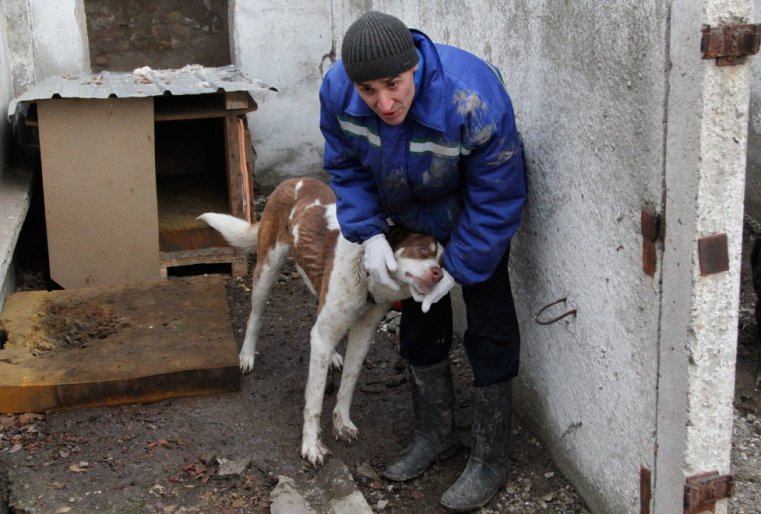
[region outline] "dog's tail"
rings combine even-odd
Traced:
[[[257,233],[258,225],[250,223],[242,219],[227,214],[213,213],[205,213],[197,218],[204,221],[220,233],[229,244],[237,248],[253,253],[256,251]]]

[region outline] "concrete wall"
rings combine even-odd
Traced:
[[[761,222],[761,57],[756,56],[751,59],[751,67],[752,73],[751,82],[750,115],[748,135],[748,143],[745,200],[745,210],[756,222]],[[754,22],[758,23],[761,12],[761,0],[754,0]]]
[[[515,240],[512,268],[524,343],[516,406],[532,430],[548,445],[557,464],[574,483],[594,512],[640,512],[640,468],[653,472],[653,512],[680,512],[685,477],[710,470],[729,471],[739,268],[745,111],[747,104],[747,68],[721,69],[699,57],[701,25],[750,20],[747,1],[647,1],[549,3],[471,1],[458,10],[451,3],[434,0],[415,3],[377,0],[371,6],[395,14],[440,41],[462,46],[492,61],[503,71],[527,145],[530,195],[524,225]],[[698,237],[725,232],[729,237],[730,272],[700,278],[696,253]],[[640,210],[649,209],[665,219],[665,244],[658,242],[658,266],[654,277],[642,273]],[[546,327],[532,322],[540,308],[563,297],[568,300],[546,312],[548,318],[574,308],[578,314]]]
[[[278,89],[279,93],[268,95],[267,100],[259,105],[259,109],[248,117],[257,154],[255,174],[258,188],[269,191],[283,178],[305,174],[314,175],[321,173],[323,142],[319,129],[319,110],[318,91],[323,72],[332,64],[333,40],[331,1],[295,0],[286,7],[278,0],[232,0],[230,4],[231,30],[233,62],[248,74]]]
[[[0,122],[0,178],[5,168],[4,164],[8,153],[9,137],[10,127],[7,121],[7,112],[8,104],[13,97],[13,90],[11,78],[9,56],[6,33],[5,20],[0,18]]]
[[[18,96],[36,82],[51,76],[84,70],[89,71],[89,56],[87,42],[83,0],[61,0],[53,2],[46,0],[3,0],[2,7],[6,22],[14,95]]]
[[[12,149],[12,141],[11,126],[7,119],[8,102],[14,97],[10,71],[11,69],[10,54],[7,43],[6,19],[0,17],[0,309],[2,309],[5,297],[15,289],[15,265],[14,254],[21,227],[29,206],[30,175],[20,174],[10,162],[10,156]]]
[[[712,60],[705,60],[693,49],[702,24],[714,26],[735,23],[749,23],[752,19],[752,2],[727,0],[677,0],[673,2],[670,42],[672,68],[669,75],[668,132],[666,143],[666,235],[664,245],[663,297],[661,315],[660,381],[658,404],[658,454],[655,505],[665,513],[682,508],[678,496],[683,486],[683,477],[713,470],[728,474],[731,444],[742,238],[743,197],[745,180],[746,135],[750,84],[750,64],[720,67]],[[699,238],[725,233],[728,240],[729,271],[701,276],[697,243]],[[722,502],[716,512],[726,512],[726,502]]]
[[[372,7],[392,13],[439,41],[459,45],[490,60],[501,69],[514,102],[518,124],[526,139],[530,192],[524,224],[514,243],[512,272],[524,343],[515,404],[531,429],[548,445],[558,466],[572,480],[593,512],[640,512],[640,467],[652,470],[656,489],[654,512],[677,512],[686,474],[728,468],[739,259],[741,203],[749,66],[719,69],[698,56],[701,24],[749,19],[749,0],[622,0],[617,2],[520,0],[421,1],[383,0],[296,0],[287,7],[270,0],[230,0],[229,7],[233,61],[251,75],[280,89],[249,116],[257,152],[257,181],[264,190],[287,176],[321,173],[322,144],[317,95],[321,77],[336,55],[345,28],[362,12]],[[65,0],[41,9],[42,0],[5,0],[5,14],[15,9],[28,13],[29,26],[11,29],[27,34],[27,44],[18,48],[28,61],[12,62],[14,81],[68,70],[89,60],[81,31],[81,0]],[[706,277],[698,276],[697,238],[723,232],[729,237],[730,272]],[[658,266],[654,277],[642,273],[640,213],[644,207],[665,217],[664,241],[658,243]],[[577,314],[545,327],[533,321],[540,308],[562,298],[567,299],[544,314],[549,318],[574,308]]]
[[[668,8],[664,2],[627,1],[611,3],[587,2],[546,3],[542,2],[469,2],[466,17],[443,2],[421,2],[415,13],[406,2],[382,2],[440,41],[460,45],[493,61],[502,71],[514,102],[518,124],[525,137],[529,166],[529,198],[523,227],[516,238],[513,252],[512,273],[524,341],[516,406],[531,430],[540,435],[551,450],[554,459],[595,512],[640,512],[639,475],[641,465],[654,470],[660,275],[652,278],[642,274],[640,212],[644,206],[662,212],[663,122],[666,98],[665,61]],[[575,308],[578,314],[546,327],[532,321],[542,307],[562,298],[568,300],[545,313],[549,318]]]

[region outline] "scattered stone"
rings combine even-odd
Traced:
[[[270,508],[271,514],[313,514],[312,508],[306,500],[298,491],[292,478],[282,475],[278,477],[278,483],[271,493],[270,498],[271,503]]]
[[[152,495],[157,497],[161,497],[165,495],[166,489],[162,486],[159,484],[155,484],[150,488],[148,492]]]
[[[363,495],[357,490],[356,490],[347,496],[332,499],[330,502],[330,512],[337,514],[372,514],[372,510],[367,503]]]
[[[88,463],[83,461],[77,464],[73,464],[68,467],[68,470],[74,473],[82,473],[86,472],[89,465]]]
[[[375,510],[378,512],[381,512],[385,510],[389,503],[387,500],[381,499],[380,501],[379,499],[375,506]]]
[[[236,460],[230,460],[222,458],[216,458],[219,465],[217,476],[222,477],[235,476],[239,476],[243,474],[250,464],[250,459]]]
[[[426,497],[422,490],[417,489],[413,489],[415,490],[410,491],[408,495],[411,499],[417,500],[421,500]]]
[[[368,462],[363,462],[357,469],[357,474],[361,477],[367,479],[371,481],[378,481],[381,479],[377,473]]]

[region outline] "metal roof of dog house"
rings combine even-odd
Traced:
[[[9,117],[15,113],[17,104],[55,98],[79,98],[92,99],[148,97],[170,95],[175,96],[244,91],[249,92],[254,100],[261,99],[270,91],[278,91],[261,81],[249,77],[234,65],[212,68],[195,65],[188,65],[180,69],[154,70],[147,66],[136,69],[132,72],[103,72],[95,74],[81,73],[70,73],[45,79],[33,86],[20,96],[12,100],[9,106]]]

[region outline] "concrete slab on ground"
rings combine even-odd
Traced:
[[[0,175],[0,310],[2,309],[5,297],[15,288],[13,263],[14,251],[30,204],[32,179],[33,175],[31,171],[23,169],[14,165],[9,165]]]

